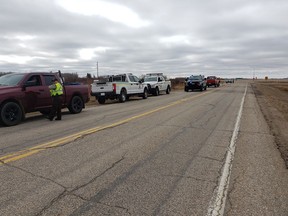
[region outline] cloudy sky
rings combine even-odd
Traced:
[[[99,75],[104,75],[131,72],[137,75],[154,72],[161,72],[170,77],[182,77],[194,74],[215,75],[223,77],[254,77],[288,78],[288,0],[157,0],[0,0],[0,24],[1,28],[0,43],[0,72],[56,71],[60,70],[65,73],[77,72],[79,76],[84,76],[88,73],[97,76],[97,61]]]

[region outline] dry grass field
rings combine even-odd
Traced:
[[[287,169],[288,167],[288,80],[256,80],[258,81],[253,81],[252,86],[257,99],[261,109],[270,128],[275,138],[277,145],[282,157],[286,164]]]

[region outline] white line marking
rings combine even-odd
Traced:
[[[247,90],[247,84],[245,90],[243,97],[242,98],[242,99],[236,122],[234,128],[233,134],[230,143],[229,147],[227,151],[225,163],[223,167],[221,178],[218,187],[215,189],[213,197],[211,199],[207,215],[205,216],[223,216],[224,212],[227,195],[230,179],[232,167],[232,164],[234,157],[236,145],[236,142],[240,126],[240,124],[243,108],[244,103]]]

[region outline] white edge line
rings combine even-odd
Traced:
[[[207,215],[205,216],[223,216],[224,212],[227,195],[232,167],[232,162],[234,158],[234,155],[236,146],[236,142],[240,126],[240,124],[243,108],[247,90],[247,84],[245,90],[241,103],[240,108],[238,112],[237,119],[235,124],[233,133],[228,150],[227,151],[225,163],[223,167],[221,178],[218,187],[215,189],[213,197],[211,199]]]

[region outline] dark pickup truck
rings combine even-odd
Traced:
[[[6,126],[11,126],[19,124],[23,120],[25,119],[25,114],[31,112],[39,111],[43,114],[48,114],[52,106],[52,101],[49,88],[48,86],[52,84],[52,80],[56,78],[61,83],[63,83],[57,73],[41,73],[37,72],[35,73],[12,73],[0,77],[0,122]],[[65,85],[64,83],[63,108],[67,107],[72,114],[80,113],[85,106],[85,103],[89,101],[89,93],[87,85]]]
[[[207,90],[207,86],[206,77],[205,79],[204,75],[191,75],[191,76],[186,78],[185,80],[185,84],[184,91],[187,92],[190,90],[194,91],[195,89],[199,89],[200,91]]]

